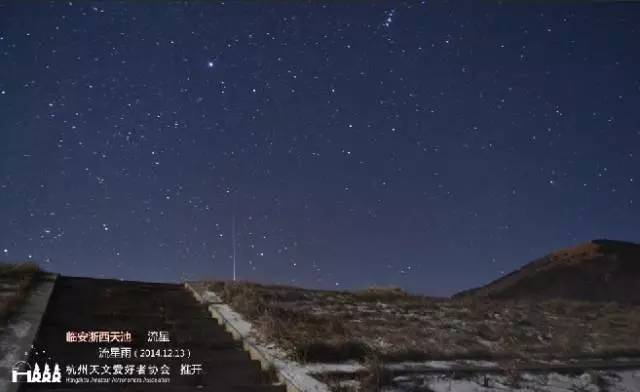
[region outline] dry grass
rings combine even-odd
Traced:
[[[40,270],[37,264],[29,262],[12,264],[0,263],[0,324],[3,324],[19,306],[24,300],[33,281]]]
[[[224,301],[253,322],[262,339],[280,344],[293,358],[307,362],[337,362],[349,359],[364,361],[373,354],[381,361],[443,359],[486,359],[503,360],[516,359],[609,358],[623,356],[640,356],[640,306],[612,303],[602,304],[553,300],[539,303],[493,300],[484,298],[438,299],[411,295],[394,288],[386,289],[377,288],[356,292],[308,290],[282,286],[267,286],[249,283],[219,282],[208,282],[210,289],[218,293]]]
[[[549,256],[554,262],[571,263],[579,263],[584,260],[592,259],[604,255],[604,253],[601,246],[595,243],[590,242],[573,247],[551,253]]]
[[[381,390],[383,386],[388,385],[391,381],[392,377],[390,372],[384,368],[384,361],[375,353],[369,353],[364,360],[364,365],[367,370],[365,375],[359,384],[367,391],[377,392]]]

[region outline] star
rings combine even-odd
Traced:
[[[393,22],[393,18],[395,14],[396,10],[394,9],[390,9],[392,10],[387,11],[386,16],[382,24],[383,26],[387,28],[390,27],[391,23]]]

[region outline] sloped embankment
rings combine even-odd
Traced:
[[[537,302],[493,300],[488,298],[439,299],[411,295],[396,289],[372,289],[355,292],[308,290],[294,287],[261,285],[247,282],[217,282],[198,282],[201,292],[212,292],[251,323],[251,336],[265,349],[297,364],[304,372],[321,380],[337,391],[375,390],[396,391],[428,390],[437,391],[460,390],[487,391],[497,389],[554,391],[591,390],[605,384],[610,386],[610,391],[627,391],[640,386],[640,340],[636,333],[640,326],[640,307],[629,304],[572,302],[558,300]]]
[[[386,360],[483,359],[518,358],[524,360],[564,358],[607,358],[619,356],[640,356],[640,339],[636,333],[640,328],[640,306],[614,303],[602,304],[556,300],[540,302],[497,301],[485,298],[441,299],[410,295],[399,290],[375,289],[353,292],[307,290],[293,287],[260,285],[251,283],[208,282],[208,287],[236,310],[252,322],[265,341],[276,342],[294,357],[304,361],[336,361],[365,358],[370,353]]]

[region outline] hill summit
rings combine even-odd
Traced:
[[[530,300],[565,299],[584,301],[613,301],[625,303],[640,303],[640,291],[637,287],[640,283],[640,244],[628,242],[603,239],[597,239],[577,246],[560,250],[533,261],[514,271],[484,286],[458,293],[453,297],[486,297],[500,299],[526,299]]]

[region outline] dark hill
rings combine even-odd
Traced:
[[[640,244],[602,239],[590,242],[555,252],[525,265],[521,268],[484,286],[458,293],[453,297],[482,296],[503,299],[520,299],[541,300],[557,298],[586,301],[608,301],[640,303]]]

